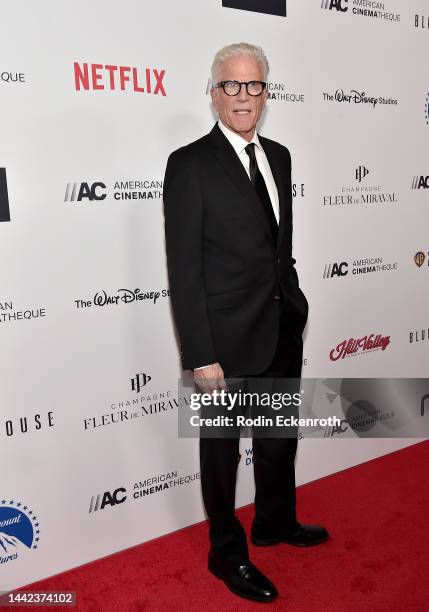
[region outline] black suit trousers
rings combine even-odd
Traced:
[[[209,519],[211,548],[214,554],[226,562],[241,563],[249,559],[246,535],[244,529],[235,514],[235,496],[236,478],[239,461],[239,436],[231,437],[200,437],[200,466],[202,491],[205,508]],[[294,528],[296,524],[295,470],[294,463],[297,446],[297,437],[272,437],[268,438],[253,436],[253,461],[255,484],[255,522],[269,532],[285,532]],[[274,357],[269,367],[253,377],[260,378],[289,378],[300,379],[302,362],[302,340],[297,340],[290,330],[283,302],[279,301],[279,335]]]

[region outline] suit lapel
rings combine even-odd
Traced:
[[[249,207],[265,230],[272,242],[270,226],[254,188],[248,176],[246,171],[232,146],[227,139],[222,133],[216,123],[211,133],[215,155],[244,197]]]

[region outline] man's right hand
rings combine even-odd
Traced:
[[[224,378],[224,373],[219,363],[215,363],[202,368],[194,369],[194,382],[201,388],[203,392],[209,393],[214,390],[228,390]]]

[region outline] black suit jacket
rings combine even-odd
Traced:
[[[308,315],[308,303],[300,288],[292,254],[292,207],[291,160],[288,148],[259,135],[260,142],[268,159],[279,194],[280,218],[277,245],[271,237],[269,225],[248,175],[232,146],[216,124],[209,134],[194,142],[175,151],[169,156],[164,182],[164,208],[167,263],[172,306],[181,345],[180,350],[183,369],[190,369],[219,361],[226,376],[261,373],[271,362],[277,345],[279,296],[283,294],[288,323],[298,342],[302,342],[302,334]]]

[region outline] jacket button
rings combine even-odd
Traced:
[[[280,264],[280,258],[277,258],[277,264]]]
[[[280,296],[279,295],[275,295],[274,298],[276,300],[280,300]]]

